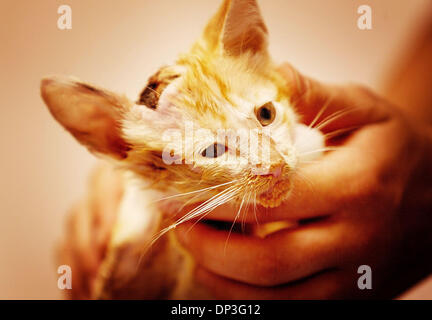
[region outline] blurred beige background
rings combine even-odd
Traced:
[[[67,209],[84,193],[87,175],[96,160],[80,146],[52,119],[39,96],[39,80],[46,74],[71,74],[136,98],[147,79],[160,65],[170,63],[180,51],[185,51],[199,34],[207,19],[214,13],[220,2],[215,0],[131,0],[125,1],[103,0],[98,1],[56,0],[33,1],[1,0],[0,5],[0,89],[1,116],[0,203],[0,298],[61,298],[61,293],[57,286],[57,276],[53,253],[57,241],[61,236]],[[271,52],[277,61],[289,61],[306,74],[328,81],[357,81],[376,88],[393,61],[416,29],[418,22],[431,0],[325,0],[260,0],[260,4],[271,35]],[[362,31],[357,28],[357,6],[368,3],[373,9],[373,30]],[[72,30],[58,30],[57,25],[57,7],[65,3],[72,7]]]

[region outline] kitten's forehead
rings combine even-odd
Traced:
[[[168,116],[172,114],[168,109],[173,109],[177,115],[177,119],[181,117],[185,120],[195,121],[206,127],[212,128],[229,127],[239,125],[249,117],[254,108],[279,98],[280,94],[277,86],[269,74],[269,69],[255,65],[251,68],[250,63],[241,60],[224,57],[212,57],[186,56],[177,61],[174,65],[163,67],[150,77],[138,100],[137,104],[143,105],[154,110],[158,113]]]
[[[190,104],[197,112],[202,113],[212,112],[215,114],[226,111],[226,107],[242,109],[243,105],[239,101],[249,101],[253,103],[264,103],[279,97],[279,89],[273,77],[274,73],[274,69],[269,65],[252,64],[249,60],[239,58],[220,56],[202,57],[192,56],[188,56],[179,61],[185,67],[185,71],[182,77],[184,80],[181,89],[185,94],[186,98],[185,104]]]
[[[158,106],[159,100],[163,92],[168,85],[174,80],[179,77],[182,71],[180,67],[174,66],[165,67],[167,66],[161,68],[154,74],[149,78],[146,85],[142,91],[136,103],[140,105],[144,105],[152,109],[156,109]]]

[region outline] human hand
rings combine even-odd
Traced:
[[[58,250],[58,263],[62,265],[67,265],[71,267],[73,275],[72,278],[72,290],[68,291],[71,299],[90,299],[94,290],[95,281],[101,264],[105,256],[107,247],[117,215],[118,209],[123,193],[123,181],[119,172],[115,170],[109,165],[101,162],[92,174],[89,185],[89,191],[83,199],[75,206],[71,210],[65,232],[65,237]]]
[[[353,85],[341,87],[324,85],[301,75],[289,65],[283,65],[280,70],[292,92],[292,103],[302,115],[304,124],[310,124],[317,117],[317,123],[322,123],[334,115],[333,119],[320,127],[323,132],[329,136],[349,130],[350,134],[343,139],[336,140],[339,146],[336,151],[328,152],[318,163],[302,166],[294,179],[294,188],[288,199],[279,208],[269,209],[258,207],[256,212],[247,212],[239,219],[251,224],[287,220],[300,222],[297,227],[278,231],[263,238],[241,233],[231,233],[204,223],[189,222],[177,227],[176,233],[181,243],[192,255],[198,264],[196,276],[198,282],[212,292],[215,298],[258,299],[392,297],[429,272],[432,265],[430,254],[432,217],[430,210],[432,206],[432,166],[430,130],[424,123],[414,123],[396,107],[366,89]],[[372,268],[373,290],[360,290],[356,282],[360,276],[356,270],[362,264]],[[233,222],[237,209],[226,205],[217,208],[205,218]],[[184,208],[185,213],[192,208]]]

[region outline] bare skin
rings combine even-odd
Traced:
[[[63,264],[70,265],[73,271],[72,284],[73,290],[68,290],[69,297],[73,299],[89,299],[93,290],[94,282],[100,265],[105,255],[107,246],[116,217],[123,192],[122,179],[118,172],[113,170],[111,166],[101,163],[94,171],[89,181],[89,191],[83,200],[74,207],[72,209],[66,225],[66,236],[63,242],[57,251],[58,255],[58,260]]]

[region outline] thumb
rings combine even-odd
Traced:
[[[300,120],[305,124],[319,129],[325,133],[331,132],[340,129],[357,128],[368,124],[386,120],[389,115],[385,104],[381,98],[374,94],[369,90],[361,86],[353,85],[342,86],[325,84],[303,75],[288,63],[286,63],[277,68],[284,79],[288,88],[291,93],[290,99],[292,105],[300,116]]]

